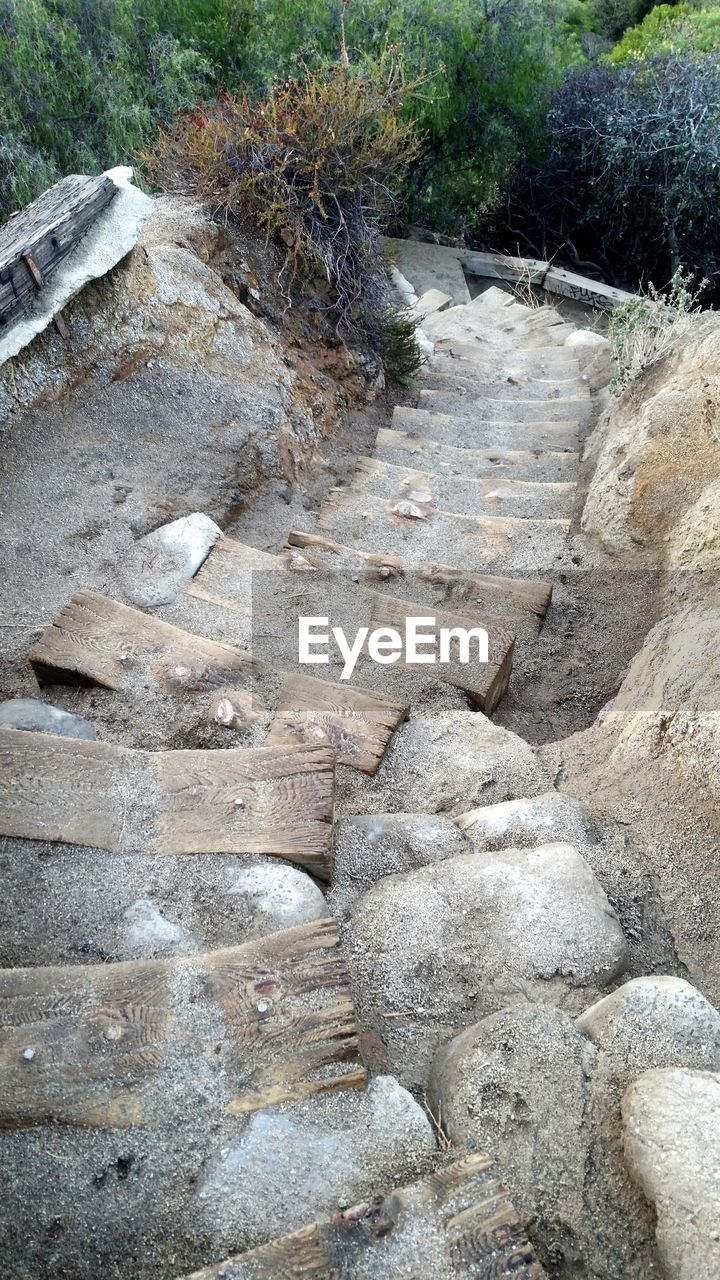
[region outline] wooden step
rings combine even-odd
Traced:
[[[580,377],[582,372],[575,352],[568,348],[524,348],[512,341],[502,350],[481,340],[435,339],[435,355],[432,364],[421,371],[420,380],[424,383],[428,377],[449,374],[470,378],[479,376],[506,376],[511,373],[525,377],[566,379]]]
[[[578,442],[578,428],[571,422],[538,421],[534,422],[508,421],[488,421],[468,413],[466,403],[458,414],[452,411],[440,412],[396,406],[392,418],[392,429],[415,434],[419,439],[471,450],[511,451],[570,452],[577,458]]]
[[[264,574],[262,598],[262,628],[266,638],[263,656],[279,664],[296,659],[300,617],[328,617],[328,626],[341,627],[351,642],[360,629],[392,628],[404,638],[407,619],[415,617],[429,618],[427,605],[355,584],[350,577],[335,573],[327,566],[320,566],[309,576],[307,560],[303,571],[288,569],[283,566],[271,579]],[[443,681],[467,694],[474,704],[490,716],[506,690],[512,665],[514,635],[494,621],[488,628],[488,663],[471,662],[436,662],[431,667],[404,664],[404,657],[380,670],[370,658],[366,642],[350,678],[352,685],[376,683],[381,676],[387,693],[410,701],[418,686],[429,679]],[[188,590],[189,594],[244,616],[252,598],[248,591],[247,574],[241,568],[245,551],[252,563],[254,550],[227,538],[215,546]],[[436,628],[469,628],[468,617],[436,608],[432,612]],[[334,643],[327,646],[330,665],[324,668],[330,679],[343,679],[344,660]],[[271,741],[279,741],[274,732]]]
[[[286,742],[328,746],[336,752],[338,762],[373,774],[398,723],[406,716],[407,706],[372,692],[332,684],[313,677],[273,670],[234,647],[200,637],[91,591],[78,592],[36,643],[29,656],[41,683],[89,683],[124,692],[146,704],[154,689],[158,702],[158,714],[164,714],[172,728],[172,701],[198,704],[198,715],[204,716],[209,693],[219,697],[227,690],[260,688],[264,705],[274,701],[276,720],[271,727],[267,742],[280,745]]]
[[[483,479],[487,476],[541,482],[576,482],[580,455],[571,451],[560,452],[523,449],[469,449],[459,448],[428,438],[420,438],[415,432],[381,428],[378,433],[373,453],[378,460],[402,467],[408,465],[421,467],[439,474],[463,476],[473,479]]]
[[[529,623],[536,633],[541,627],[551,601],[552,583],[530,578],[483,575],[436,562],[415,562],[392,554],[359,551],[320,534],[293,530],[287,539],[292,545],[303,549],[304,554],[315,563],[350,576],[358,582],[378,590],[394,593],[403,588],[415,600],[428,605],[445,605],[455,613],[464,613],[476,619],[490,616],[515,631]]]
[[[397,504],[369,495],[357,495],[346,488],[332,490],[320,508],[317,519],[318,528],[336,540],[355,545],[361,550],[374,551],[380,546],[392,553],[418,560],[433,558],[444,547],[471,570],[528,570],[536,573],[552,563],[563,551],[571,523],[566,520],[539,520],[492,517],[472,517],[404,502]],[[418,519],[404,512],[416,509],[422,513]]]
[[[451,296],[436,288],[432,288],[424,292],[412,307],[412,313],[419,325],[432,315],[441,313],[452,305]]]
[[[326,919],[223,950],[169,959],[0,971],[0,1127],[10,1129],[41,1125],[71,1125],[99,1128],[160,1127],[192,1106],[208,1107],[207,1063],[214,1062],[211,1108],[221,1120],[227,1113],[240,1115],[329,1090],[365,1087],[366,1075],[359,1058],[355,1018],[335,920]]]
[[[418,408],[433,412],[453,413],[471,417],[476,421],[512,422],[524,424],[555,422],[568,423],[577,428],[589,420],[592,404],[589,388],[585,385],[583,392],[566,397],[558,395],[556,384],[548,384],[548,394],[543,398],[537,393],[537,384],[522,386],[505,386],[489,383],[477,383],[474,391],[469,394],[448,389],[441,390],[421,389],[418,394]]]
[[[406,1277],[410,1280],[428,1280],[441,1276],[446,1280],[497,1280],[511,1276],[516,1280],[543,1280],[545,1273],[537,1260],[491,1157],[478,1151],[446,1166],[416,1184],[392,1191],[375,1202],[347,1209],[253,1250],[198,1271],[185,1280],[313,1280],[371,1280],[375,1277]]]
[[[522,481],[491,476],[479,479],[462,475],[446,475],[405,467],[398,467],[376,459],[360,457],[351,486],[356,491],[364,491],[389,500],[413,499],[413,494],[422,494],[420,501],[445,510],[452,510],[465,515],[496,515],[554,517],[570,516],[576,490],[575,484]]]
[[[25,839],[55,841],[114,852],[159,855],[211,854],[270,855],[305,866],[322,878],[329,878],[335,759],[327,746],[275,746],[243,750],[199,750],[146,752],[105,743],[0,728],[0,834]]]

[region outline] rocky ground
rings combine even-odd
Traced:
[[[0,838],[5,891],[0,924],[0,954],[4,968],[181,960],[336,918],[370,1086],[297,1098],[237,1116],[219,1045],[227,1033],[193,988],[177,979],[172,1016],[205,1046],[195,1059],[178,1048],[170,1085],[152,1096],[152,1122],[124,1127],[11,1121],[4,1135],[8,1275],[174,1278],[420,1179],[473,1151],[489,1152],[545,1273],[561,1280],[715,1280],[720,1273],[720,976],[716,936],[718,914],[716,497],[720,455],[715,429],[717,322],[709,316],[684,338],[678,351],[619,396],[584,358],[589,407],[579,428],[583,448],[569,530],[552,559],[545,543],[531,569],[552,581],[553,603],[542,631],[519,635],[511,691],[491,719],[448,684],[422,680],[374,778],[346,768],[338,770],[332,883],[268,856],[129,854],[39,839]],[[279,321],[271,252],[218,227],[191,204],[163,201],[128,260],[69,307],[71,345],[47,333],[0,371],[4,409],[2,503],[6,573],[1,600],[0,725],[145,747],[251,747],[264,741],[263,712],[200,738],[195,719],[168,724],[168,703],[126,699],[116,690],[37,685],[26,651],[77,587],[92,587],[208,637],[244,645],[252,635],[233,617],[149,574],[160,595],[138,597],[137,542],[174,517],[203,511],[227,537],[276,554],[290,529],[321,529],[330,487],[351,480],[355,461],[413,392],[387,393],[372,359],[322,339],[310,317]],[[430,341],[478,339],[493,378],[523,342],[531,360],[544,312],[501,313],[502,300],[472,308],[464,299],[422,323]],[[340,1275],[490,1276],[448,1259],[419,1228],[395,1272],[377,1255]],[[33,1069],[32,1017],[6,1054]],[[16,697],[45,700],[77,721],[23,704]],[[442,357],[428,372],[425,394],[437,395]],[[212,1272],[235,1277],[287,1274],[241,1269]],[[453,564],[453,545],[438,545],[434,559]]]

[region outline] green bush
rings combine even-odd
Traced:
[[[720,48],[720,6],[713,5],[699,9],[687,3],[675,4],[662,4],[653,8],[640,24],[629,29],[607,57],[612,65],[620,65],[632,59],[648,58],[660,53],[698,52],[703,53]]]

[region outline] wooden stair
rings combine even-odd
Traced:
[[[525,448],[495,449],[462,448],[418,434],[415,428],[404,429],[380,428],[373,453],[374,458],[399,466],[411,465],[439,474],[464,476],[471,480],[497,476],[514,479],[556,483],[576,480],[580,454],[571,450],[546,450]]]
[[[428,405],[419,408],[395,407],[392,418],[392,429],[413,433],[420,439],[427,439],[440,444],[475,451],[509,451],[570,452],[577,458],[579,439],[577,424],[573,420],[553,421],[539,417],[530,422],[490,420],[475,414],[467,401],[456,401],[448,412],[430,411]]]
[[[489,476],[481,478],[463,476],[458,474],[448,475],[389,464],[381,460],[360,457],[350,488],[359,495],[364,492],[392,501],[407,499],[465,515],[500,515],[557,518],[567,517],[572,509],[576,486],[570,482],[539,482]],[[413,499],[413,494],[423,494],[421,499]]]

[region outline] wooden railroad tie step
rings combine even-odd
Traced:
[[[490,1156],[475,1152],[412,1185],[391,1191],[379,1201],[344,1210],[242,1255],[235,1256],[193,1274],[184,1280],[329,1280],[371,1280],[376,1276],[407,1276],[411,1280],[430,1280],[436,1275],[459,1280],[497,1280],[512,1276],[516,1280],[542,1280],[546,1273],[538,1261]]]
[[[401,589],[423,604],[442,604],[456,613],[462,613],[476,619],[490,616],[513,630],[529,622],[536,631],[541,627],[552,598],[551,582],[527,577],[508,577],[478,574],[434,561],[413,561],[391,553],[361,551],[318,533],[293,530],[287,538],[292,547],[301,548],[311,562],[351,576],[360,583],[377,590],[396,594]]]
[[[483,479],[496,476],[533,482],[576,482],[580,456],[573,451],[546,450],[523,448],[464,448],[417,434],[415,430],[402,430],[381,428],[377,435],[373,454],[376,459],[398,466],[413,466],[440,474],[464,476],[470,479]]]
[[[91,591],[78,591],[34,646],[29,655],[40,683],[89,683],[123,691],[146,702],[154,690],[161,697],[197,701],[202,715],[209,695],[237,689],[254,690],[264,681],[274,702],[275,715],[267,740],[270,745],[323,745],[335,751],[338,762],[369,773],[375,772],[394,730],[407,713],[407,706],[375,693],[298,674],[273,670],[233,646],[205,639]],[[170,726],[172,716],[165,707]]]
[[[431,471],[393,465],[378,459],[359,457],[350,488],[359,493],[365,492],[390,500],[416,501],[469,516],[491,515],[527,516],[553,518],[570,516],[577,487],[571,482],[537,482],[496,477],[491,474],[480,478],[454,473],[449,475]]]
[[[557,384],[548,383],[545,396],[539,393],[537,384],[497,384],[490,382],[477,384],[469,394],[452,389],[436,390],[419,390],[417,407],[432,412],[450,412],[470,416],[480,424],[492,421],[531,425],[544,422],[564,424],[581,425],[587,421],[592,407],[589,388],[584,384],[584,393],[575,390],[567,396],[557,394]]]
[[[578,427],[576,422],[538,420],[531,422],[509,421],[490,421],[474,413],[470,404],[461,398],[457,411],[449,406],[446,412],[431,412],[423,408],[395,407],[391,427],[440,444],[477,451],[507,451],[572,452],[577,458],[578,444]]]
[[[227,949],[169,959],[0,971],[0,1129],[56,1124],[103,1128],[172,1125],[186,1109],[196,1107],[215,1115],[242,1114],[330,1090],[366,1087],[366,1074],[360,1061],[355,1017],[335,920],[325,919]]]
[[[569,520],[523,519],[496,517],[470,517],[452,512],[437,510],[426,504],[404,500],[396,502],[342,488],[329,492],[318,513],[318,528],[339,541],[356,545],[360,550],[373,551],[380,545],[395,553],[419,560],[432,558],[439,548],[447,547],[471,570],[503,571],[518,568],[536,571],[541,570],[563,551],[570,526]]]
[[[24,839],[56,841],[120,853],[157,855],[212,854],[267,854],[302,865],[323,879],[330,877],[335,758],[327,748],[285,745],[243,750],[201,750],[146,752],[105,743],[4,729],[0,731],[0,834]]]
[[[465,692],[474,704],[490,715],[507,689],[512,664],[514,636],[494,619],[483,619],[479,609],[472,623],[468,617],[371,589],[323,565],[314,566],[297,552],[294,579],[287,560],[277,556],[277,573],[262,572],[262,624],[268,650],[264,656],[281,665],[292,660],[297,653],[300,618],[328,618],[327,628],[341,627],[350,644],[361,630],[393,629],[404,640],[399,658],[379,671],[369,652],[369,635],[365,640],[349,679],[360,684],[377,682],[380,673],[388,689],[399,697],[411,695],[410,680],[425,677],[444,681]],[[247,618],[252,600],[251,571],[246,566],[254,563],[254,550],[227,538],[217,544],[188,589],[188,594]],[[487,661],[479,664],[476,640],[469,647],[469,661],[462,662],[456,639],[450,646],[450,659],[438,660],[439,651],[431,667],[406,663],[404,641],[409,620],[422,617],[424,635],[429,633],[428,618],[432,618],[436,632],[484,626],[488,639]],[[345,679],[345,659],[335,645],[328,642],[328,676]],[[277,732],[273,731],[270,741],[277,741]]]

